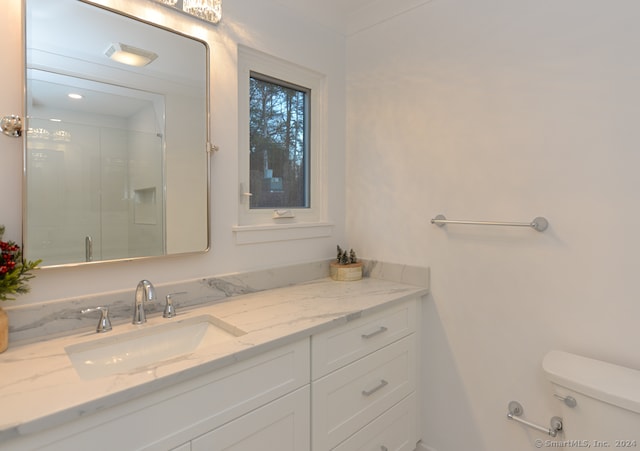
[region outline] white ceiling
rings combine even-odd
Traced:
[[[347,35],[351,35],[384,21],[399,14],[404,13],[433,0],[314,0],[273,0],[278,4],[311,18],[329,27],[337,30]]]

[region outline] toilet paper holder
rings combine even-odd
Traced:
[[[550,419],[550,428],[543,427],[520,418],[523,414],[524,410],[521,404],[516,401],[511,401],[508,406],[508,411],[507,418],[518,422],[528,427],[547,434],[552,437],[556,437],[558,433],[563,430],[562,418],[555,416]]]

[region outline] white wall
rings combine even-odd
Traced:
[[[174,281],[334,257],[335,243],[344,241],[345,44],[344,38],[318,25],[295,17],[270,1],[260,0],[230,1],[224,3],[224,19],[218,26],[208,25],[148,1],[100,0],[101,4],[113,6],[127,12],[140,15],[207,40],[211,48],[211,122],[213,141],[221,150],[212,157],[212,226],[212,250],[205,254],[126,263],[92,265],[71,269],[49,269],[40,271],[31,283],[31,293],[20,297],[19,304],[36,303],[68,297],[128,288],[133,292],[138,281],[145,277],[157,284]],[[248,245],[236,245],[231,227],[237,223],[238,194],[237,96],[236,55],[238,43],[255,48],[328,75],[329,88],[328,127],[331,131],[328,141],[329,148],[328,171],[330,181],[328,219],[335,224],[332,237]],[[0,18],[0,29],[8,47],[3,54],[3,70],[0,75],[0,114],[22,113],[21,95],[23,58],[21,52],[21,1],[9,0]],[[21,140],[0,136],[0,166],[4,175],[0,179],[0,222],[7,226],[6,238],[21,241],[21,177],[22,159]]]
[[[347,234],[361,254],[383,260],[430,266],[432,294],[424,319],[427,327],[423,350],[426,363],[423,432],[425,443],[437,451],[483,450],[502,451],[534,449],[533,440],[544,437],[505,419],[509,400],[521,401],[528,419],[544,424],[560,410],[560,403],[552,399],[539,365],[547,350],[558,348],[640,369],[638,284],[640,236],[638,122],[640,104],[639,3],[632,0],[566,0],[559,2],[534,2],[526,0],[436,0],[350,37],[347,44],[348,101],[347,116]],[[539,215],[548,217],[551,228],[542,234],[532,230],[454,226],[441,229],[428,222],[440,212],[452,219],[528,221]]]

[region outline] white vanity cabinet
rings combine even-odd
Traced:
[[[64,425],[0,444],[0,450],[29,450],[33,449],[74,451],[79,450],[167,450],[176,448],[182,451],[193,449],[219,450],[224,448],[217,443],[201,447],[207,434],[228,440],[231,435],[240,444],[243,438],[265,438],[254,433],[270,425],[272,435],[288,433],[288,437],[280,436],[283,443],[292,441],[292,434],[303,436],[303,440],[296,438],[297,443],[309,443],[309,339],[304,339],[228,366],[211,373],[135,399]],[[252,449],[232,447],[228,449]],[[305,447],[295,448],[304,451]]]
[[[312,451],[338,450],[347,451],[365,450],[413,451],[418,440],[416,408],[417,350],[417,330],[416,321],[419,305],[415,299],[384,310],[376,314],[352,321],[341,327],[312,336]]]
[[[220,356],[230,363],[203,374],[207,362],[193,368],[198,374],[190,379],[169,375],[162,379],[163,388],[154,388],[152,383],[112,392],[109,404],[101,408],[92,407],[92,414],[77,418],[77,410],[58,413],[18,427],[16,437],[0,442],[0,450],[17,451],[39,449],[51,451],[99,450],[248,451],[413,451],[419,438],[417,432],[417,381],[420,301],[418,297],[400,302],[392,301],[376,304],[369,310],[346,315],[347,322],[335,327],[324,322],[314,335],[309,329],[297,331],[297,339],[292,335],[275,337],[268,348],[248,348],[252,355],[233,362],[232,354]],[[133,374],[109,379],[108,384],[128,381],[140,375]],[[98,389],[108,381],[89,381]],[[174,386],[165,386],[174,376]],[[344,315],[335,317],[342,323],[345,319]]]

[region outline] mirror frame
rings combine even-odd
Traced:
[[[211,135],[211,54],[208,42],[198,37],[151,21],[120,10],[87,0],[74,0],[135,21],[144,24],[196,41],[204,45],[205,51],[205,147],[206,181],[206,247],[201,250],[149,256],[128,257],[112,259],[45,265],[40,265],[38,269],[61,268],[70,268],[89,265],[124,262],[151,260],[181,256],[205,254],[211,250],[211,226],[212,222],[211,215],[211,153],[219,149],[212,144]],[[28,245],[27,222],[27,161],[28,155],[26,130],[23,130],[22,214],[22,240],[23,258]],[[27,4],[28,0],[22,0],[22,23],[23,77],[22,81],[23,99],[23,114],[26,119],[28,102],[27,89]],[[185,20],[190,20],[180,16]]]

